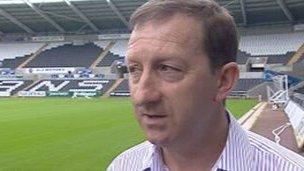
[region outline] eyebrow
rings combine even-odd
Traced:
[[[167,55],[169,56],[164,55],[160,55],[156,58],[158,59],[153,60],[153,62],[164,62],[168,61],[177,62],[179,64],[187,64],[187,63],[184,59],[179,57],[175,57],[172,55]],[[141,58],[142,57],[134,56],[131,55],[126,58],[127,60],[126,59],[127,64],[131,62],[139,62],[139,61]]]

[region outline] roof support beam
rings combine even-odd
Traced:
[[[81,11],[70,2],[70,0],[64,0],[71,9],[83,20],[84,20],[86,24],[90,26],[90,28],[94,30],[96,32],[100,31],[99,30],[96,26],[96,25],[93,24]]]
[[[29,6],[37,13],[42,17],[49,23],[55,27],[56,29],[62,33],[66,32],[65,30],[54,21],[45,14],[37,7],[33,4],[27,0],[22,0]]]
[[[129,30],[130,28],[130,26],[128,21],[127,20],[121,13],[118,9],[113,3],[111,0],[106,0],[108,4],[116,15],[117,15],[120,19],[125,25],[125,27],[126,25]]]
[[[294,22],[295,21],[293,16],[290,11],[287,7],[284,1],[282,0],[276,0],[276,1],[284,13],[286,17],[287,17],[289,21]]]
[[[24,30],[28,33],[33,34],[35,34],[35,32],[27,26],[26,25],[22,23],[14,17],[5,11],[1,9],[0,10],[0,15],[4,16],[6,18],[12,22],[13,23],[20,27],[20,28]]]
[[[247,26],[247,17],[245,4],[245,0],[240,0],[241,7],[243,20],[244,21],[244,25]]]

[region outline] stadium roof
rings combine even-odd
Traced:
[[[133,11],[148,0],[0,0],[0,34],[13,33],[27,33],[35,35],[56,33],[73,34],[101,33],[114,32],[128,32],[128,21]],[[226,7],[231,12],[239,26],[248,26],[282,24],[295,24],[304,22],[304,0],[217,0],[221,5]]]

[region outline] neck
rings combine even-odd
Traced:
[[[192,138],[185,141],[179,145],[166,146],[161,148],[162,150],[164,161],[170,170],[175,171],[184,170],[182,171],[193,170],[211,170],[213,166],[220,156],[225,146],[228,134],[229,127],[227,118],[224,110],[223,110],[220,118],[217,119],[216,122],[210,123],[209,130],[205,130],[200,137]]]

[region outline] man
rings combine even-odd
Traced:
[[[135,11],[131,18],[133,28],[127,52],[127,62],[130,73],[129,84],[136,117],[146,136],[148,141],[129,149],[117,157],[108,168],[109,171],[191,171],[214,170],[240,171],[251,170],[303,170],[303,160],[295,154],[281,147],[277,147],[269,141],[253,133],[244,131],[230,114],[225,110],[224,103],[225,99],[237,81],[239,73],[235,60],[237,53],[238,43],[235,23],[229,13],[215,2],[210,0],[151,0]]]

